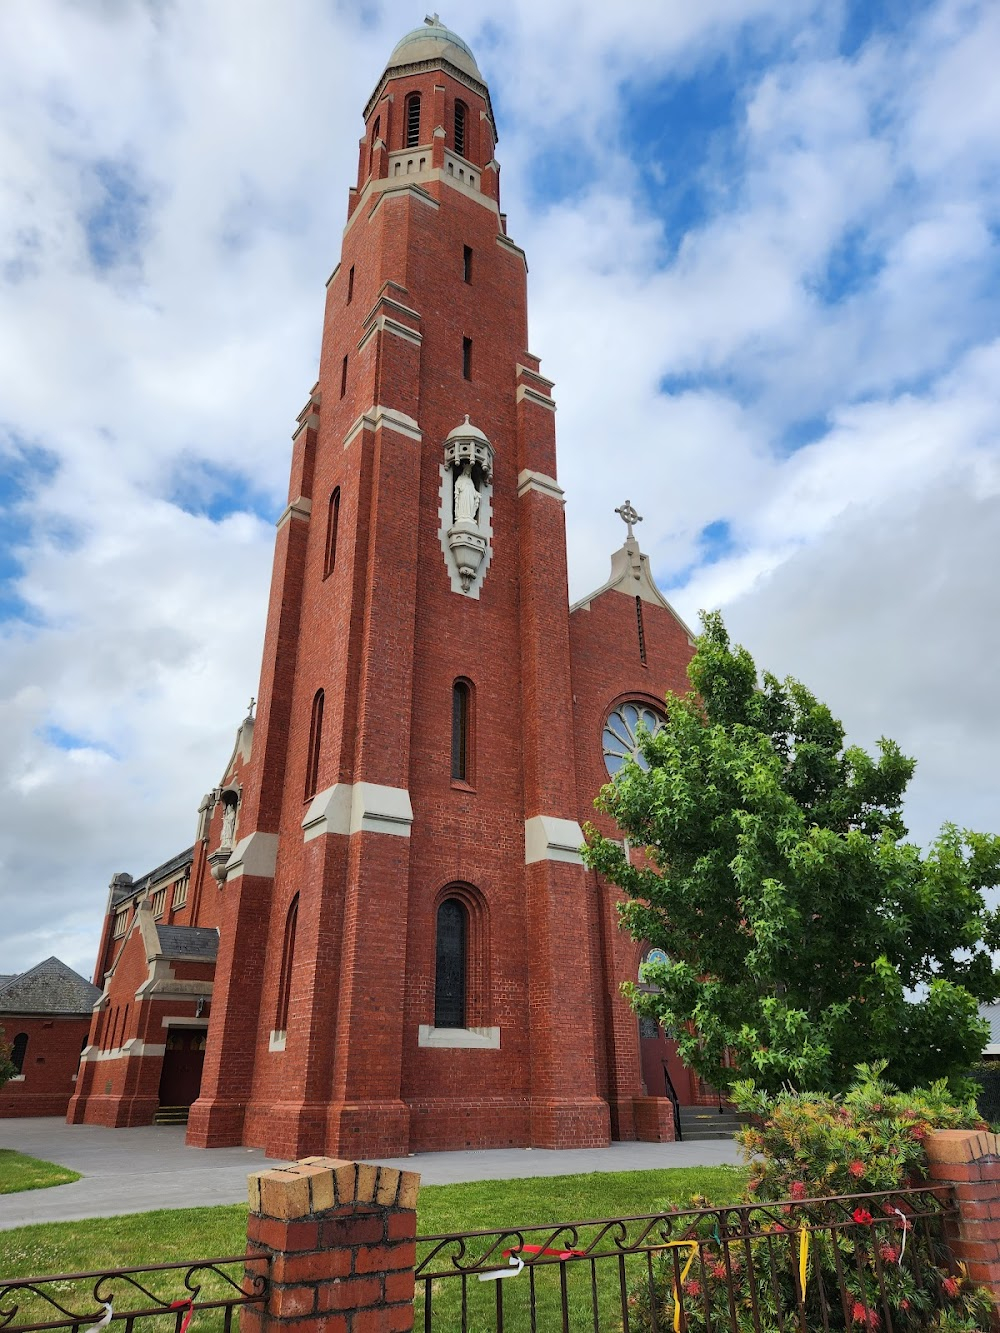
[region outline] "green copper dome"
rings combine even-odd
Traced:
[[[409,32],[394,47],[387,64],[387,69],[428,60],[445,59],[481,83],[482,77],[470,47],[456,34],[441,23],[439,17],[435,14],[425,19],[424,25]]]

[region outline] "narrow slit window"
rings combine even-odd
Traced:
[[[339,522],[340,490],[337,486],[330,497],[328,508],[328,518],[324,562],[324,577],[328,576],[334,570],[336,562]]]
[[[275,1030],[279,1032],[287,1032],[291,981],[294,958],[299,900],[300,895],[296,894],[289,908],[286,919],[279,984],[278,1002],[275,1020]]]
[[[466,126],[467,108],[463,102],[457,101],[455,105],[454,120],[454,142],[455,152],[462,157],[466,156]]]
[[[435,1027],[461,1028],[465,1026],[466,1000],[466,961],[468,926],[466,907],[459,900],[452,898],[444,901],[438,909],[436,927]]]
[[[463,377],[467,380],[472,380],[472,339],[468,337],[463,337],[462,357]]]
[[[346,304],[350,304],[353,298],[355,271],[354,265],[352,265],[349,270],[348,277],[348,284]]]
[[[340,397],[342,398],[346,395],[348,366],[348,356],[344,355],[342,363],[342,367],[340,391]]]
[[[463,247],[463,274],[465,283],[471,283],[472,279],[472,268],[473,252],[471,247],[467,245]]]
[[[324,693],[321,688],[315,693],[312,708],[305,786],[305,799],[310,799],[315,793],[318,785],[319,763],[321,750],[324,702]]]
[[[376,142],[380,137],[380,117],[376,117],[372,131],[369,155],[369,172],[371,169]]]
[[[641,597],[636,596],[635,600],[639,651],[641,661],[644,665],[647,660],[642,603]]]
[[[469,781],[470,696],[471,692],[468,682],[459,679],[453,684],[451,776],[454,781]]]
[[[410,148],[415,147],[419,144],[420,134],[420,104],[421,100],[419,94],[413,94],[407,99],[405,124],[406,128],[406,138],[405,147]]]

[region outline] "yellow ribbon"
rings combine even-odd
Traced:
[[[691,1239],[669,1242],[654,1248],[661,1249],[681,1248],[686,1246],[692,1249],[678,1281],[675,1270],[673,1289],[674,1313],[673,1320],[674,1333],[680,1333],[681,1321],[680,1287],[686,1280],[692,1264],[700,1248],[700,1241]]]
[[[804,1302],[806,1289],[808,1259],[810,1240],[810,1233],[805,1227],[800,1230],[799,1253],[799,1278],[801,1298]]]

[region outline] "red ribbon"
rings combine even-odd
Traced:
[[[575,1249],[563,1250],[558,1250],[531,1245],[524,1245],[516,1249],[503,1251],[504,1258],[521,1253],[528,1253],[555,1256],[562,1260],[572,1257],[585,1257],[587,1252]]]
[[[182,1308],[186,1308],[187,1312],[182,1320],[178,1333],[185,1333],[193,1315],[193,1309],[194,1305],[193,1298],[181,1299],[171,1303],[169,1307],[172,1310],[177,1310]]]

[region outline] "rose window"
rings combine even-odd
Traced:
[[[638,729],[641,724],[649,734],[654,735],[664,726],[665,717],[646,704],[627,702],[612,711],[605,722],[602,738],[604,760],[609,775],[613,777],[618,774],[627,759],[631,758],[642,768],[648,770],[648,763],[639,748]]]

